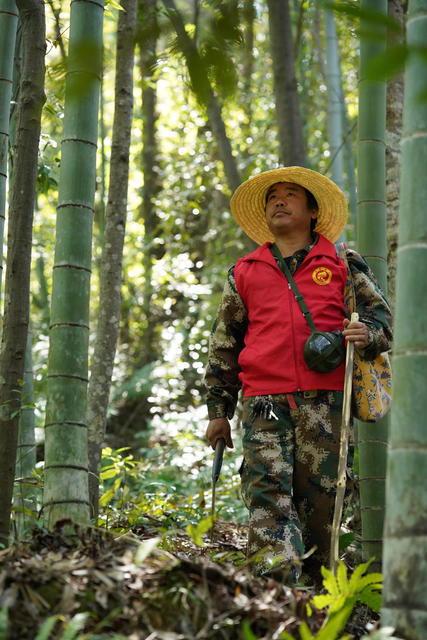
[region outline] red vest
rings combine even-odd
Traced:
[[[248,327],[245,337],[245,346],[239,355],[240,377],[244,396],[276,394],[316,389],[343,390],[345,363],[341,364],[335,371],[328,373],[317,373],[307,366],[303,357],[304,344],[310,334],[310,330],[284,274],[280,270],[266,243],[253,252],[237,261],[235,269],[236,286],[248,312]],[[343,297],[346,278],[346,268],[343,262],[337,255],[335,246],[322,235],[294,275],[294,279],[312,315],[317,330],[342,330],[345,313]]]

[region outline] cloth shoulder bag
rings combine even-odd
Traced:
[[[354,353],[353,382],[352,387],[352,412],[354,417],[364,422],[376,422],[386,415],[391,406],[392,388],[392,375],[390,359],[388,353],[384,352],[371,361],[363,360],[355,348]],[[338,244],[338,255],[344,261],[347,271],[344,299],[347,317],[351,317],[351,313],[356,311],[356,302],[353,278],[350,270],[344,244]]]

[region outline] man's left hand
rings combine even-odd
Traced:
[[[370,337],[369,332],[367,325],[359,321],[351,322],[346,318],[343,322],[344,329],[343,331],[343,335],[346,341],[350,341],[354,343],[355,348],[363,349],[368,345],[370,341]]]

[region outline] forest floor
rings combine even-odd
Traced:
[[[245,526],[219,520],[215,523],[215,535],[212,543],[205,534],[202,547],[195,544],[183,530],[164,530],[161,521],[148,517],[124,534],[113,534],[103,529],[74,530],[71,534],[59,526],[52,533],[35,528],[30,542],[13,546],[0,552],[0,640],[82,640],[121,639],[137,640],[280,639],[285,631],[295,638],[300,638],[298,628],[303,619],[315,635],[325,619],[325,612],[307,606],[314,592],[308,588],[293,588],[269,578],[255,578],[243,562],[246,539]],[[347,624],[345,631],[357,640],[377,626],[376,615],[363,606],[357,606]]]

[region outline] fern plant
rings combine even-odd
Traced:
[[[312,634],[307,624],[303,621],[298,629],[301,640],[336,640],[344,628],[356,603],[360,602],[365,604],[375,611],[379,612],[381,605],[382,574],[378,573],[366,573],[371,561],[358,565],[352,575],[348,577],[346,568],[343,562],[339,561],[336,574],[322,566],[323,584],[328,593],[312,597],[312,604],[318,609],[328,608],[327,616],[322,627],[316,635]],[[289,633],[285,632],[280,635],[281,640],[295,640]],[[349,640],[351,635],[343,635],[339,640]]]
[[[313,604],[318,608],[329,607],[329,613],[337,612],[350,603],[353,607],[357,602],[361,602],[365,604],[375,611],[379,612],[381,605],[381,595],[379,592],[382,588],[382,574],[378,573],[366,573],[368,568],[372,561],[371,559],[369,562],[358,565],[349,579],[347,575],[347,570],[343,562],[339,561],[336,576],[329,570],[322,566],[323,584],[328,594],[313,596]]]

